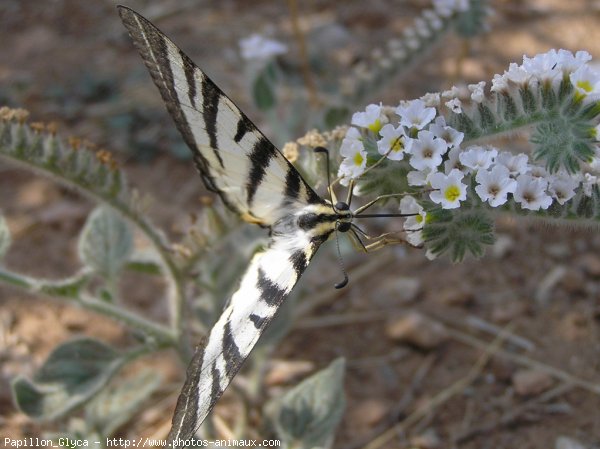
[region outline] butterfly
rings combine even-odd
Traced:
[[[359,210],[352,212],[347,202],[335,202],[320,197],[305,181],[297,170],[232,101],[176,45],[148,20],[127,7],[118,6],[119,14],[152,77],[179,131],[192,152],[196,166],[207,188],[217,194],[227,207],[239,214],[245,221],[270,229],[270,239],[266,249],[253,257],[235,292],[210,332],[205,345],[197,348],[189,365],[185,382],[177,403],[169,436],[170,441],[191,438],[236,374],[321,245],[336,231],[347,232]]]

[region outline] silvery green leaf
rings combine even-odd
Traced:
[[[84,263],[107,278],[114,278],[128,259],[133,247],[133,239],[131,231],[127,223],[118,215],[108,208],[98,207],[89,216],[80,237],[78,247],[79,256]]]
[[[104,389],[90,404],[86,409],[86,422],[90,428],[96,429],[102,436],[107,437],[111,435],[121,426],[131,419],[141,406],[156,390],[160,386],[162,379],[160,375],[154,371],[146,370],[119,383],[111,388]]]
[[[109,346],[99,341],[89,338],[81,338],[63,344],[55,349],[41,367],[34,375],[32,381],[21,376],[14,380],[12,384],[13,395],[17,406],[22,412],[35,419],[48,420],[63,416],[77,407],[85,403],[103,387],[121,367],[126,360],[126,356],[121,354]]]
[[[0,215],[0,260],[5,255],[11,243],[11,238],[10,231],[6,222],[6,221],[2,215]]]
[[[278,437],[282,439],[284,447],[291,447],[309,449],[316,447],[331,447],[336,428],[342,417],[345,407],[345,399],[343,385],[345,369],[345,362],[342,357],[334,361],[326,368],[316,373],[293,388],[282,397],[267,405],[267,412]]]

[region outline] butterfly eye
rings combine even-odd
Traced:
[[[338,222],[337,226],[337,230],[340,232],[347,232],[349,231],[351,227],[351,223],[349,222]]]
[[[341,211],[345,211],[349,210],[349,206],[347,203],[343,202],[340,201],[335,204],[335,209]]]

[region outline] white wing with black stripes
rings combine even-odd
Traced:
[[[169,439],[188,439],[193,435],[240,368],[260,336],[296,283],[319,246],[333,232],[338,216],[329,203],[325,202],[307,185],[298,172],[234,104],[185,54],[151,23],[130,9],[120,6],[119,13],[154,80],[178,128],[194,155],[196,165],[207,187],[219,194],[225,204],[240,214],[245,220],[270,228],[272,237],[267,249],[254,257],[241,281],[239,288],[233,295],[218,321],[211,330],[204,346],[198,348],[188,369],[186,381],[178,400]]]
[[[238,213],[247,221],[267,226],[272,225],[286,209],[281,205],[297,200],[302,204],[323,202],[302,179],[297,171],[274,146],[217,86],[168,38],[150,22],[132,10],[121,6],[119,10],[121,17],[159,90],[176,125],[194,155],[196,165],[207,187],[221,196],[225,204]]]

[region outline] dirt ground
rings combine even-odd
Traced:
[[[348,259],[351,285],[340,293],[330,287],[340,277],[331,244],[308,271],[302,289],[326,299],[310,316],[300,321],[277,349],[275,358],[286,361],[310,361],[315,370],[344,355],[348,363],[346,379],[347,407],[334,448],[362,448],[386,430],[396,429],[384,448],[463,448],[467,449],[600,448],[600,235],[597,230],[542,226],[534,222],[502,219],[497,223],[498,241],[482,260],[453,265],[446,260],[428,261],[419,249],[393,248]],[[191,212],[200,209],[199,193],[204,190],[189,161],[168,147],[183,148],[142,63],[126,37],[112,1],[55,0],[44,2],[2,0],[0,7],[0,103],[30,110],[34,121],[57,121],[62,136],[82,136],[113,152],[134,186],[154,198],[151,218],[176,241]],[[555,48],[584,49],[600,59],[600,2],[580,0],[494,1],[489,33],[471,41],[463,62],[457,67],[457,56],[467,48],[459,38],[449,38],[408,74],[371,100],[390,104],[447,88],[459,80],[470,83],[488,79],[522,57]],[[260,125],[262,116],[252,106],[241,72],[236,42],[254,32],[269,31],[293,44],[287,1],[144,1],[124,2],[157,22]],[[33,423],[14,409],[8,383],[16,374],[32,374],[56,344],[78,335],[93,336],[118,346],[130,341],[119,324],[52,299],[32,296],[0,285],[0,437],[39,436],[43,430],[60,428],[61,423]],[[93,204],[50,180],[15,167],[0,158],[0,207],[14,236],[14,244],[4,263],[11,269],[51,279],[70,274],[78,267],[76,238]],[[428,2],[381,0],[341,2],[314,0],[300,3],[301,18],[309,29],[312,23],[337,24],[352,35],[357,58],[401,32]],[[118,433],[124,437],[166,435],[183,370],[168,351],[143,360],[167,377],[162,396]],[[167,314],[151,286],[140,285],[130,294],[131,305],[159,322]],[[390,325],[408,320],[417,323],[415,333],[425,333],[431,344],[405,345],[390,338]],[[493,342],[509,322],[511,334],[494,347]],[[483,366],[477,364],[486,350],[491,353]],[[438,404],[439,394],[448,394],[447,400]]]

